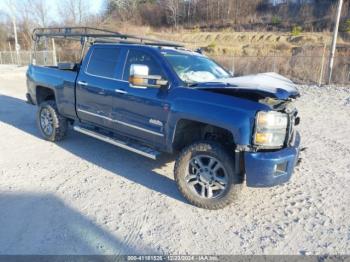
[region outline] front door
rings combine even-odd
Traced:
[[[168,117],[169,105],[167,101],[167,90],[147,87],[141,88],[132,87],[128,81],[130,74],[130,68],[132,64],[145,65],[149,67],[149,75],[160,75],[163,79],[167,79],[157,60],[149,52],[138,49],[130,48],[128,52],[124,68],[123,81],[118,91],[114,93],[113,104],[113,114],[119,113],[119,117],[117,127],[122,132],[134,137],[139,140],[149,143],[150,141],[153,145],[164,146],[165,144],[165,125]]]

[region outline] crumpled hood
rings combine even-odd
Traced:
[[[247,92],[258,93],[265,96],[276,98],[282,100],[286,100],[290,98],[295,98],[300,95],[297,89],[295,84],[290,80],[286,78],[281,75],[271,72],[273,73],[264,73],[253,75],[249,75],[240,77],[236,77],[220,79],[215,80],[215,82],[208,83],[208,85],[198,85],[197,89],[223,89],[231,89],[239,91],[243,91]],[[214,84],[218,84],[217,86]]]

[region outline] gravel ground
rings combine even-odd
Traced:
[[[40,136],[35,123],[36,107],[24,103],[25,87],[25,68],[0,66],[0,254],[170,254],[350,254],[350,88],[330,87],[321,88],[308,86],[300,87],[302,98],[297,102],[302,120],[299,129],[302,135],[303,146],[307,148],[302,154],[303,161],[288,184],[270,189],[253,189],[244,187],[236,204],[219,211],[203,210],[190,205],[180,195],[173,180],[173,161],[170,156],[153,161],[80,134],[70,131],[66,140],[56,144],[44,141]]]

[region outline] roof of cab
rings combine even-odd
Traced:
[[[181,47],[173,47],[165,46],[153,45],[149,45],[130,43],[123,43],[103,42],[96,42],[92,45],[97,46],[104,45],[109,46],[113,46],[128,47],[144,49],[148,49],[155,50],[163,54],[175,54],[192,55],[203,56],[203,55],[197,52]]]

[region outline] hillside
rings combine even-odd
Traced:
[[[233,72],[237,75],[274,71],[287,76],[300,83],[316,83],[320,84],[326,82],[328,63],[329,50],[332,40],[332,34],[324,32],[322,33],[301,33],[294,36],[290,33],[272,32],[205,32],[181,31],[179,32],[149,32],[150,35],[160,38],[181,42],[191,49],[202,47],[206,54],[207,54]],[[348,84],[350,81],[350,42],[340,37],[338,40],[333,81],[340,84]]]
[[[315,83],[319,84],[326,83],[330,46],[332,42],[332,32],[304,32],[293,34],[290,32],[271,32],[267,31],[251,32],[236,32],[231,29],[216,31],[200,31],[199,29],[189,30],[182,29],[178,30],[164,29],[157,29],[147,26],[137,26],[122,24],[111,24],[104,24],[104,27],[112,30],[130,34],[151,36],[155,38],[164,39],[184,43],[186,47],[192,49],[203,48],[205,54],[211,57],[237,75],[253,74],[263,72],[277,72],[290,78],[299,83]],[[350,84],[350,37],[344,33],[341,33],[338,39],[336,56],[334,68],[333,82],[340,84]]]
[[[194,48],[203,47],[209,54],[214,55],[251,56],[269,56],[273,55],[282,56],[289,56],[301,51],[319,51],[323,50],[325,44],[330,46],[332,39],[331,33],[302,33],[298,36],[294,36],[290,33],[266,32],[202,32],[184,31],[186,32],[164,33],[150,33],[159,38],[164,38],[171,40],[185,43],[187,47]],[[350,46],[349,42],[344,41],[340,38],[338,43],[342,46]]]

